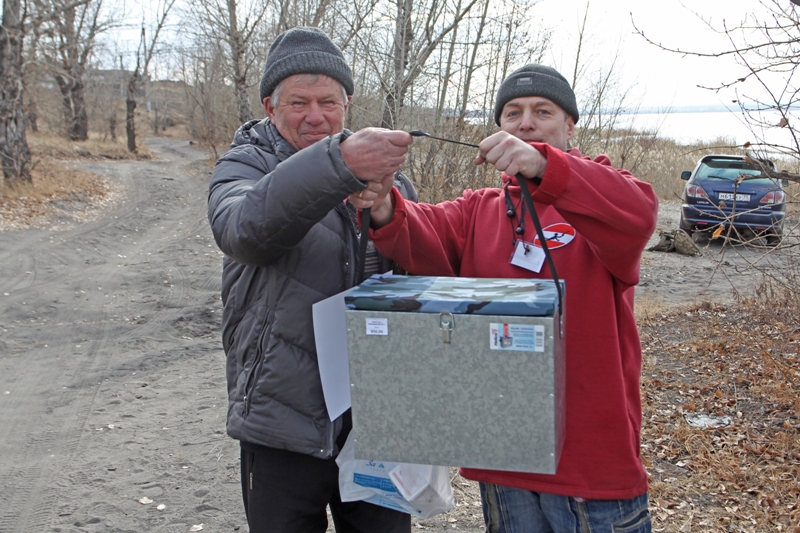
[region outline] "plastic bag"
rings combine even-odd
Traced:
[[[424,518],[430,517],[447,511],[454,508],[454,494],[450,483],[448,467],[355,459],[353,441],[355,432],[351,432],[336,461],[339,468],[339,479],[340,497],[343,502],[361,500]]]

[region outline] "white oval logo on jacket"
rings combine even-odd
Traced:
[[[548,249],[553,250],[565,246],[573,240],[576,234],[574,227],[565,222],[563,222],[552,224],[542,229],[547,243]],[[537,234],[534,240],[534,246],[541,247],[541,242]]]

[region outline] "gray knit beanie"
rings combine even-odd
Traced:
[[[537,64],[529,64],[516,70],[505,79],[498,90],[494,111],[495,121],[499,127],[501,114],[505,104],[516,97],[537,96],[547,98],[555,103],[577,122],[579,117],[575,94],[566,79],[553,68]]]
[[[260,99],[270,96],[275,88],[283,79],[296,74],[321,74],[326,75],[340,82],[349,96],[355,91],[351,69],[345,61],[341,51],[323,31],[313,27],[296,27],[285,32],[278,36],[270,47],[260,86]]]

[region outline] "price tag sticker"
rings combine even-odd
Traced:
[[[366,318],[366,335],[381,336],[388,336],[388,318]]]

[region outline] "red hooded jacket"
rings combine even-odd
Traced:
[[[650,185],[634,178],[628,171],[613,168],[608,157],[583,158],[577,148],[565,153],[547,144],[532,144],[549,160],[541,182],[528,181],[539,218],[545,230],[555,224],[562,236],[559,243],[548,241],[557,274],[566,284],[566,436],[556,474],[549,475],[461,468],[461,474],[468,479],[530,490],[590,499],[628,499],[647,492],[647,477],[639,456],[641,421],[640,379],[641,367],[641,345],[634,317],[634,287],[639,281],[639,265],[642,251],[655,229],[657,217],[657,198]],[[511,264],[516,224],[509,218],[503,188],[490,188],[466,192],[456,200],[435,205],[405,203],[396,190],[391,191],[395,207],[391,223],[370,233],[380,253],[417,275],[478,277],[553,278],[546,261],[538,274]],[[510,181],[508,189],[514,206],[520,206],[520,190],[515,178],[503,175],[504,185]],[[532,244],[537,236],[529,218],[525,225],[524,240]]]

